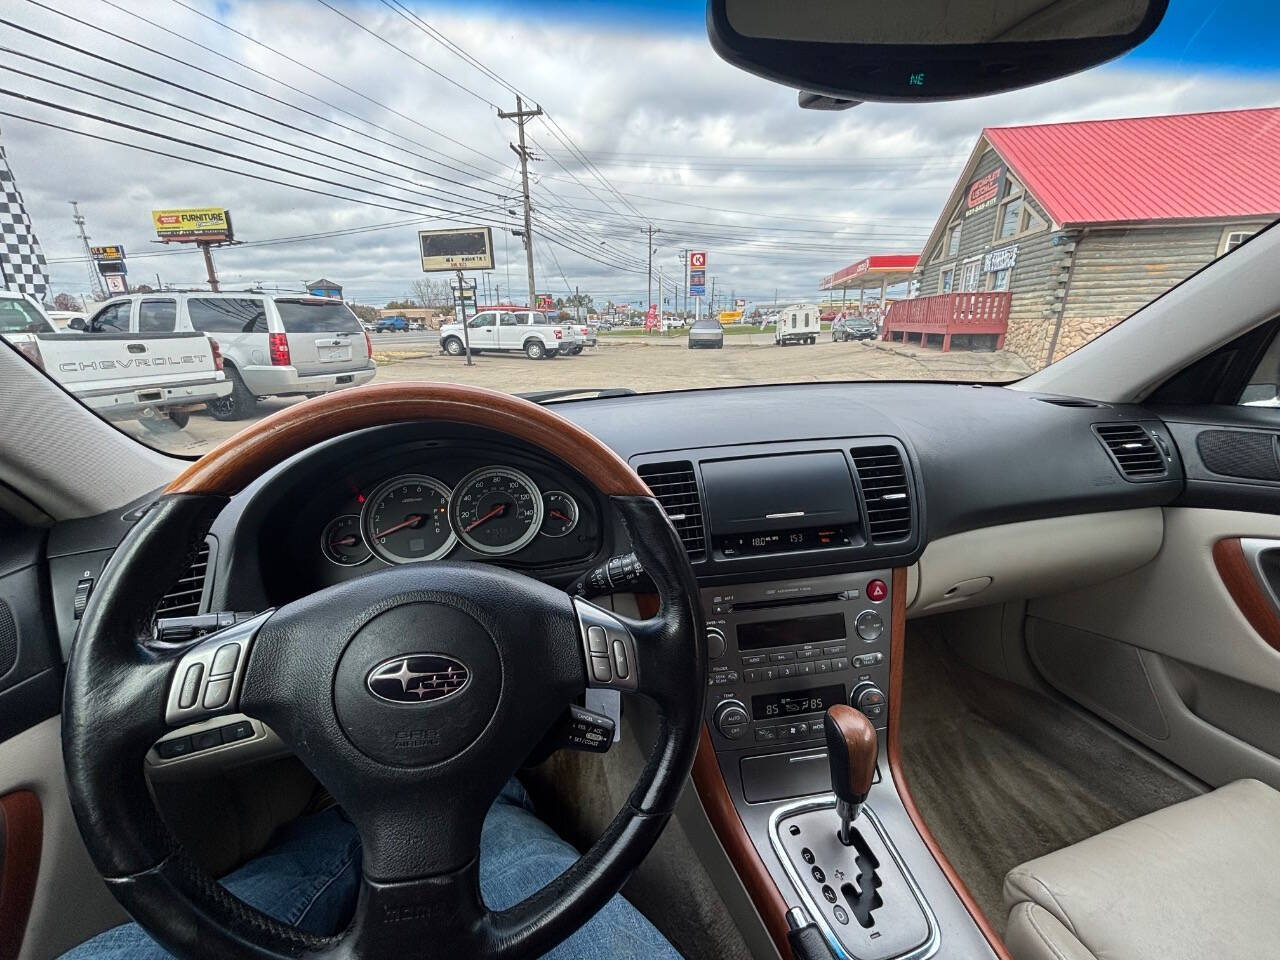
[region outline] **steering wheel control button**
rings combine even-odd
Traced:
[[[196,662],[187,668],[183,677],[179,699],[179,706],[184,709],[194,707],[199,697],[200,688],[204,673],[204,664]]]
[[[603,684],[607,684],[612,678],[610,663],[608,656],[591,656],[592,671],[592,675],[595,680]]]
[[[184,756],[192,752],[191,737],[185,736],[162,741],[156,745],[156,752],[161,759],[168,760]]]
[[[630,670],[629,662],[625,645],[621,640],[615,640],[612,645],[613,663],[614,674],[620,679],[625,679],[629,676]]]
[[[634,638],[625,623],[610,612],[580,597],[573,597],[573,603],[578,619],[588,687],[606,687],[633,692],[638,686],[638,672]],[[600,649],[601,635],[607,643]]]
[[[503,669],[496,644],[486,627],[464,610],[447,600],[401,603],[373,617],[353,634],[338,662],[333,681],[333,699],[338,722],[347,739],[366,756],[392,767],[419,767],[441,762],[461,753],[477,739],[493,719],[503,685]]]
[[[882,635],[884,627],[884,621],[879,613],[872,611],[864,611],[855,619],[855,629],[859,637],[866,642],[872,642],[878,639]]]
[[[216,710],[226,706],[230,698],[232,679],[227,677],[210,680],[206,687],[202,705],[208,710]]]
[[[221,746],[223,742],[221,731],[217,729],[194,733],[191,738],[193,751],[199,751],[206,750],[217,746]]]
[[[593,656],[598,655],[603,655],[608,653],[608,642],[606,634],[603,628],[598,626],[590,626],[587,631],[589,651]]]
[[[231,743],[253,738],[254,730],[251,721],[244,720],[221,727],[220,731],[223,743]]]
[[[886,582],[880,579],[873,579],[867,583],[865,594],[867,599],[873,602],[882,602],[888,595],[888,588]]]
[[[250,649],[257,632],[274,611],[267,611],[239,621],[199,640],[182,655],[173,674],[165,711],[165,722],[172,727],[179,727],[202,721],[218,713],[234,712]],[[228,615],[228,619],[234,619],[241,615]]]
[[[240,651],[240,644],[228,643],[218,648],[214,656],[209,676],[216,678],[233,674],[237,665]]]

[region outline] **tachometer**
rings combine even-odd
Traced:
[[[365,540],[376,555],[391,564],[437,559],[447,554],[458,541],[449,524],[448,506],[451,492],[446,485],[430,476],[412,474],[394,477],[375,489],[366,502],[361,517]]]
[[[542,494],[532,480],[522,472],[506,467],[493,466],[479,469],[465,477],[456,487],[450,505],[450,519],[459,539],[467,546],[481,554],[502,555],[514,552],[527,545],[537,534],[543,518]]]
[[[325,526],[321,538],[321,545],[324,556],[332,563],[343,566],[356,566],[365,562],[370,558],[371,553],[361,533],[359,516],[351,514],[336,517]]]

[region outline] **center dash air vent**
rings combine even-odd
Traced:
[[[850,451],[862,488],[867,510],[868,537],[872,544],[888,543],[908,539],[912,529],[912,514],[908,483],[900,451],[895,447],[886,445],[857,448]]]
[[[209,544],[206,539],[200,546],[190,567],[161,600],[156,609],[155,617],[175,617],[190,616],[198,614],[209,560]]]
[[[702,513],[696,478],[692,463],[688,461],[679,461],[642,465],[637,472],[651,489],[675,527],[683,543],[691,561],[702,561],[706,555],[706,545]]]
[[[1135,423],[1115,423],[1111,424],[1094,424],[1093,429],[1124,477],[1131,480],[1149,480],[1162,478],[1167,475],[1168,469],[1159,449],[1144,427]]]

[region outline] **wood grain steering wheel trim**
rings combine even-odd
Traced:
[[[517,397],[478,387],[436,382],[379,383],[338,391],[288,407],[258,421],[214,447],[171,482],[165,493],[233,496],[267,470],[311,446],[341,434],[375,426],[422,420],[463,424],[489,429],[524,441],[572,465],[605,496],[652,496],[651,492],[630,466],[599,439],[551,410]]]

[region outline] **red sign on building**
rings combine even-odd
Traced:
[[[965,216],[968,216],[993,205],[997,200],[1004,171],[1002,166],[970,184],[967,192]]]

